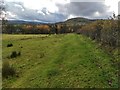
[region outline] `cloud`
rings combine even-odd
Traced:
[[[18,19],[27,20],[39,21],[48,22],[56,22],[63,21],[69,18],[77,16],[81,17],[94,18],[108,18],[106,17],[110,16],[111,12],[108,12],[109,8],[110,7],[107,7],[104,3],[100,2],[68,2],[67,0],[66,4],[64,1],[64,3],[54,2],[54,4],[49,4],[51,5],[55,5],[52,7],[54,7],[53,9],[49,8],[51,6],[44,6],[43,4],[43,7],[34,9],[27,7],[26,7],[24,2],[7,2],[6,0],[6,5],[5,3],[7,14],[7,18],[9,19],[13,19],[20,20]],[[50,1],[53,2],[53,0]],[[46,5],[48,5],[47,3]]]
[[[20,20],[18,19],[27,20],[34,20],[35,21],[36,20],[37,21],[50,22],[63,21],[66,17],[61,14],[62,13],[56,13],[58,12],[54,13],[53,13],[47,10],[47,8],[43,8],[39,10],[40,9],[37,10],[26,8],[23,3],[19,2],[7,2],[6,5],[7,18],[9,19],[13,19]]]
[[[64,5],[60,4],[57,4],[59,11],[57,12],[63,12],[65,15],[70,16],[70,15],[77,16],[92,18],[107,18],[111,13],[112,12],[108,12],[109,8],[110,7],[107,7],[104,3],[100,2],[71,2]]]
[[[120,15],[120,2],[119,0],[118,7],[118,15]]]

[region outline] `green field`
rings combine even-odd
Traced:
[[[112,88],[110,87],[117,88],[118,86],[118,76],[116,67],[113,66],[111,61],[113,58],[100,48],[99,44],[84,36],[75,34],[70,34],[50,35],[10,35],[4,34],[3,37],[3,48],[2,53],[3,57],[3,61],[7,60],[15,69],[17,73],[17,78],[16,76],[7,78],[7,79],[3,78],[3,87],[16,88],[57,88],[88,88],[90,87],[93,88]],[[21,56],[19,56],[15,58],[8,58],[10,55],[12,51],[14,51],[21,52]],[[11,43],[14,45],[11,47],[7,47],[7,43],[8,44]]]

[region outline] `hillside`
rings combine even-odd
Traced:
[[[72,18],[65,21],[65,23],[81,23],[79,22],[84,23],[89,23],[93,21],[95,21],[90,19],[79,17],[76,18]]]
[[[113,88],[118,87],[118,76],[116,68],[112,64],[111,59],[112,61],[112,57],[99,48],[99,45],[95,43],[95,42],[84,36],[75,34],[63,34],[59,35],[3,35],[3,53],[2,51],[3,57],[3,61],[7,61],[14,67],[17,72],[17,76],[11,77],[7,79],[3,79],[3,87],[14,88],[49,88],[68,88],[66,87],[73,88],[90,88],[88,87],[95,88]],[[14,58],[7,58],[10,56],[12,51],[20,51],[22,55]],[[10,43],[14,44],[13,45],[12,47],[8,47],[6,46]]]
[[[47,24],[44,22],[40,21],[36,22],[38,21],[30,21],[18,20],[8,20],[8,24],[33,24],[31,25],[40,24]]]
[[[74,24],[72,23],[77,24],[83,24],[88,23],[93,21],[95,21],[90,19],[79,17],[75,18],[72,18],[62,22],[56,22],[56,24]],[[37,21],[31,21],[17,20],[8,20],[8,23],[11,24],[55,24],[51,22]]]

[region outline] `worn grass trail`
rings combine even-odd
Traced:
[[[111,65],[111,60],[112,58],[102,50],[99,47],[96,43],[88,38],[81,35],[73,34],[67,34],[65,35],[52,35],[48,36],[36,35],[3,35],[3,60],[9,60],[9,61],[14,67],[17,71],[19,75],[19,77],[13,77],[8,79],[4,79],[3,82],[3,87],[31,88],[36,87],[40,88],[39,87],[43,88],[48,87],[55,87],[62,88],[66,87],[75,88],[73,87],[79,88],[90,87],[103,88],[118,87],[118,77],[116,68]],[[7,57],[13,50],[20,51],[22,53],[20,57],[9,59]],[[8,48],[5,46],[9,43],[13,43],[13,47]]]

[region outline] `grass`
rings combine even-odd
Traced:
[[[10,63],[16,70],[19,76],[20,77],[12,77],[7,79],[3,79],[3,87],[6,88],[6,87],[11,88],[63,88],[117,88],[118,86],[118,70],[114,67],[112,65],[111,58],[112,57],[107,54],[101,49],[99,47],[95,42],[84,36],[75,34],[47,35],[9,35],[3,34],[3,50],[2,52],[3,56],[3,60],[8,60]],[[14,58],[6,58],[14,51],[18,52],[20,51],[21,52],[21,56]],[[8,48],[6,44],[13,43],[13,46]]]

